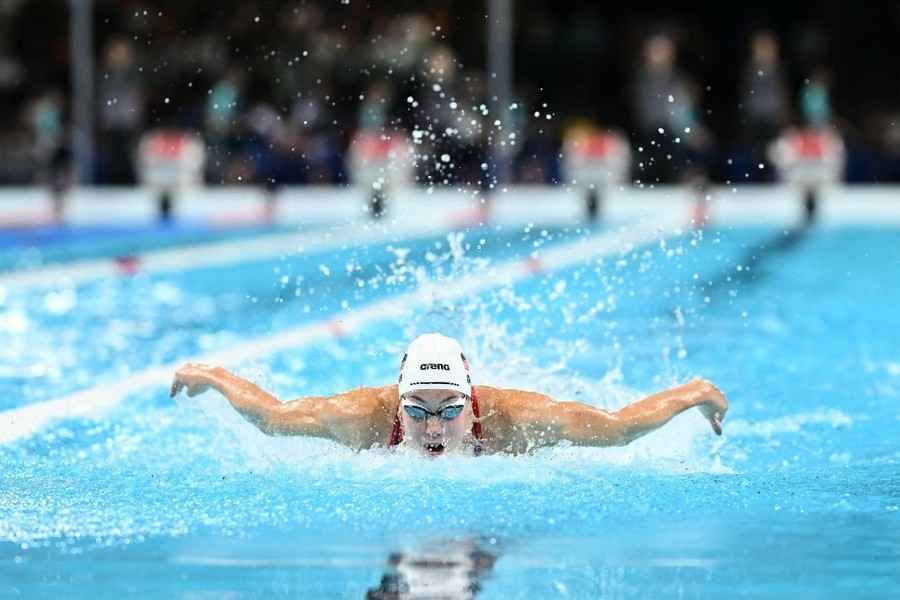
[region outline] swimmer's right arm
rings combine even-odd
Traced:
[[[171,389],[172,398],[184,388],[190,397],[200,394],[211,388],[221,393],[244,418],[268,435],[301,435],[331,439],[354,448],[368,447],[381,431],[373,431],[373,417],[378,411],[381,388],[362,388],[331,397],[310,397],[284,402],[252,383],[227,371],[221,367],[186,362],[176,373]]]
[[[211,388],[221,393],[242,416],[265,433],[272,435],[281,433],[282,425],[281,415],[284,404],[275,397],[252,383],[231,373],[222,367],[195,363],[186,363],[176,371],[169,395],[174,398],[183,388],[189,397],[201,394]],[[312,426],[310,435],[316,435]]]

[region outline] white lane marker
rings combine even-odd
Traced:
[[[247,341],[235,346],[192,359],[197,362],[232,365],[288,349],[301,347],[314,341],[349,334],[372,322],[403,316],[412,307],[434,301],[449,300],[478,293],[491,288],[515,283],[542,273],[589,261],[593,258],[628,251],[677,232],[676,227],[682,223],[681,219],[675,221],[639,224],[613,232],[608,231],[550,248],[529,258],[506,261],[458,281],[432,281],[416,291],[373,302],[335,317],[321,320],[279,333]],[[113,382],[102,384],[59,398],[0,412],[0,443],[4,444],[31,436],[52,421],[70,418],[96,416],[120,403],[127,396],[139,390],[155,386],[168,386],[174,372],[185,360],[149,368]]]
[[[353,246],[426,237],[446,231],[449,222],[449,218],[417,222],[409,221],[388,225],[375,222],[320,229],[302,233],[267,234],[247,239],[212,242],[152,251],[136,256],[83,260],[27,270],[0,273],[0,287],[48,285],[72,285],[98,279],[141,273],[185,270],[276,258],[280,256],[295,254],[307,249],[319,252],[347,245]]]

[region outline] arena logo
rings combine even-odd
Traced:
[[[451,367],[447,364],[435,363],[422,363],[420,366],[420,370],[427,370],[431,369],[449,371]]]

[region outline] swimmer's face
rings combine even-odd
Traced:
[[[450,390],[418,390],[407,394],[401,398],[399,412],[405,440],[412,447],[420,450],[429,456],[435,457],[460,449],[472,431],[472,421],[471,402],[457,392]],[[454,416],[460,404],[463,408]],[[453,418],[443,418],[437,414]]]

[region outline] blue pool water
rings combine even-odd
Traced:
[[[286,399],[393,381],[405,342],[433,328],[463,338],[478,383],[528,388],[613,409],[653,391],[699,375],[715,381],[733,403],[720,439],[694,411],[624,449],[551,448],[526,456],[455,457],[437,461],[379,450],[355,453],[325,441],[263,437],[212,394],[170,401],[163,384],[136,392],[98,417],[60,420],[33,435],[0,446],[0,595],[90,597],[132,595],[200,597],[393,597],[429,582],[451,597],[476,588],[484,598],[583,597],[890,597],[900,584],[900,281],[900,232],[889,228],[831,227],[801,229],[726,227],[678,235],[604,257],[584,256],[566,266],[456,300],[417,300],[402,318],[373,319],[359,331],[241,363],[236,370]],[[88,282],[71,287],[4,288],[0,296],[0,410],[8,410],[117,380],[147,367],[183,360],[413,292],[422,281],[440,277],[447,287],[495,266],[608,231],[534,227],[497,227],[281,258]]]
[[[88,226],[46,226],[0,230],[0,271],[32,268],[44,264],[55,264],[73,261],[114,256],[124,256],[187,244],[248,237],[265,233],[292,230],[286,226],[270,225],[249,226],[241,228],[228,228],[211,226],[205,223],[187,221],[142,225]]]

